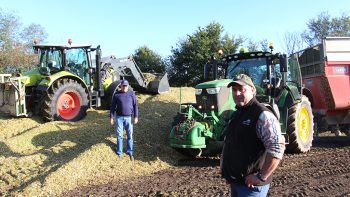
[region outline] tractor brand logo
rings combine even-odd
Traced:
[[[250,119],[246,120],[241,123],[245,125],[250,125],[251,121]]]

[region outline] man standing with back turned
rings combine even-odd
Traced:
[[[232,82],[227,85],[232,88],[232,92],[237,111],[233,114],[232,118],[223,132],[224,144],[221,160],[221,171],[222,175],[230,185],[231,189],[231,196],[235,197],[244,196],[254,196],[258,197],[267,195],[272,178],[272,174],[276,169],[282,159],[285,148],[285,139],[281,134],[281,130],[279,122],[273,112],[257,101],[255,97],[256,91],[255,87],[251,79],[247,75],[241,74],[234,78]]]
[[[123,150],[123,132],[125,127],[127,137],[127,149],[126,151],[132,161],[134,160],[133,153],[134,153],[133,138],[133,128],[132,117],[134,114],[134,124],[137,124],[138,120],[138,107],[136,97],[134,91],[129,91],[129,84],[127,80],[122,80],[120,86],[121,90],[116,92],[113,96],[110,111],[110,124],[113,125],[114,123],[114,113],[116,113],[116,120],[117,146],[116,150],[117,154],[120,159],[122,158]]]

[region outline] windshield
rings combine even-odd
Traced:
[[[266,58],[256,58],[252,59],[247,59],[232,61],[228,63],[227,72],[227,78],[232,79],[235,75],[240,74],[245,74],[251,77],[252,80],[255,85],[260,85],[264,82],[263,81],[267,79],[267,62]]]

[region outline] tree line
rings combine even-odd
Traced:
[[[177,43],[176,46],[172,46],[171,53],[168,57],[163,57],[146,46],[142,46],[135,50],[133,56],[140,68],[143,72],[168,73],[169,79],[171,86],[193,86],[202,80],[204,64],[211,58],[219,58],[220,54],[217,52],[221,50],[226,54],[236,53],[242,47],[246,48],[250,51],[268,51],[268,39],[264,39],[259,41],[240,35],[232,35],[228,33],[224,33],[224,27],[219,23],[213,22],[204,27],[198,27],[193,33],[188,34]],[[9,73],[13,72],[17,69],[29,69],[36,65],[37,58],[32,49],[34,38],[41,42],[45,42],[48,35],[43,27],[38,24],[33,24],[23,27],[20,22],[18,16],[8,12],[4,12],[0,7],[0,73]],[[313,46],[321,42],[322,38],[330,36],[350,36],[350,17],[344,13],[337,17],[332,17],[326,12],[322,12],[317,16],[309,20],[306,25],[307,28],[301,32],[286,32],[284,35],[284,50],[288,54],[298,51],[304,48]]]

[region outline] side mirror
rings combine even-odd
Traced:
[[[287,58],[286,54],[283,54],[279,56],[280,62],[280,72],[287,72],[288,70],[288,65]]]
[[[39,49],[38,48],[34,48],[34,54],[39,54]]]
[[[207,80],[209,77],[209,62],[207,62],[204,66],[204,77],[203,75],[204,80]]]

